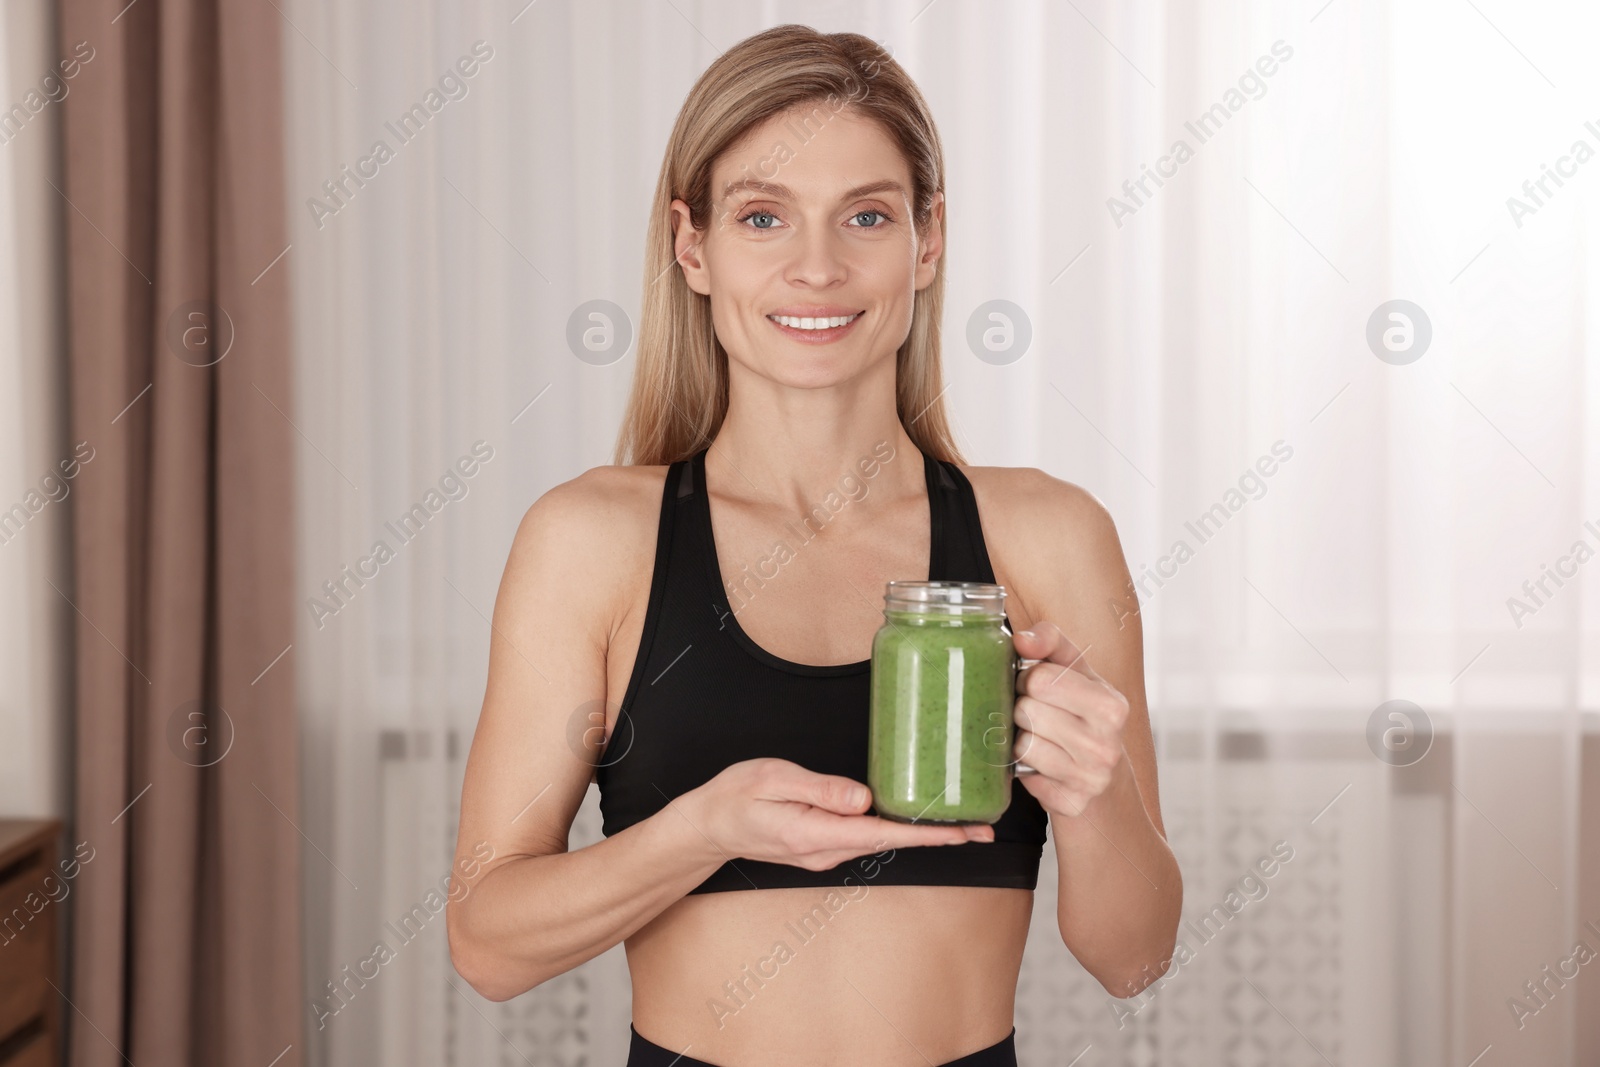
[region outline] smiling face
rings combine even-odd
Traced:
[[[933,281],[941,248],[939,221],[943,195],[936,193],[931,224],[919,234],[911,217],[912,182],[908,165],[885,130],[874,121],[847,110],[834,113],[809,104],[759,125],[715,161],[711,177],[712,219],[704,232],[692,230],[687,203],[673,200],[676,253],[692,290],[710,297],[715,333],[735,364],[786,386],[819,387],[849,380],[894,355],[910,331],[915,294]],[[800,115],[807,116],[809,140],[799,141]]]

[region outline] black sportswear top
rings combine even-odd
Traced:
[[[760,757],[783,757],[814,771],[867,782],[870,660],[838,665],[804,665],[770,654],[746,635],[729,606],[713,538],[702,451],[670,465],[664,484],[652,581],[639,649],[617,721],[595,769],[606,837],[660,811],[672,799],[702,784],[733,763]],[[1048,819],[1038,800],[1014,779],[1011,805],[994,825],[995,841],[902,848],[877,854],[870,880],[877,884],[927,884],[1035,888]],[[971,484],[956,465],[923,455],[931,522],[930,580],[994,581]],[[691,893],[840,885],[842,877],[873,858],[870,854],[820,872],[780,863],[731,858]]]

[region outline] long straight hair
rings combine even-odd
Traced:
[[[713,440],[728,407],[728,356],[715,335],[709,297],[692,291],[676,261],[670,203],[677,197],[690,206],[694,228],[705,230],[714,213],[710,173],[721,154],[763,121],[803,104],[851,112],[878,122],[895,142],[911,170],[912,214],[917,232],[927,233],[935,194],[945,186],[942,147],[926,101],[902,67],[875,41],[855,33],[824,34],[804,25],[786,24],[753,35],[723,53],[698,79],[680,110],[665,152],[649,220],[637,358],[627,407],[613,458],[620,465],[663,465],[688,457]],[[915,294],[911,328],[896,357],[896,401],[899,420],[918,449],[934,458],[962,462],[944,410],[940,347],[944,273],[941,254],[933,281]],[[945,215],[937,221],[943,236]]]

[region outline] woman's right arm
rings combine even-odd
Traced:
[[[590,784],[593,766],[568,744],[569,723],[584,705],[607,697],[606,658],[610,632],[624,605],[616,584],[637,529],[627,518],[621,473],[601,468],[550,490],[527,511],[514,538],[493,611],[486,695],[466,765],[447,923],[452,960],[464,979],[489,1000],[505,1000],[596,955],[627,936],[704,879],[723,861],[710,846],[670,808],[590,847],[568,853],[568,832]]]
[[[514,540],[494,608],[486,695],[465,770],[455,866],[446,910],[451,959],[459,973],[485,998],[504,1001],[573,968],[622,941],[693,889],[730,858],[748,857],[820,869],[884,848],[993,839],[990,828],[912,826],[863,815],[870,798],[849,795],[856,783],[778,759],[745,760],[665,805],[658,813],[590,846],[568,852],[568,833],[591,779],[600,739],[581,729],[584,745],[573,741],[572,721],[588,727],[587,712],[607,697],[606,656],[618,622],[631,604],[649,595],[625,560],[652,560],[661,483],[641,498],[636,474],[602,466],[549,491],[525,514]]]

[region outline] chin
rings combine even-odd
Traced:
[[[785,352],[767,354],[757,372],[780,385],[804,389],[828,388],[850,382],[868,369],[869,364],[845,352]]]

